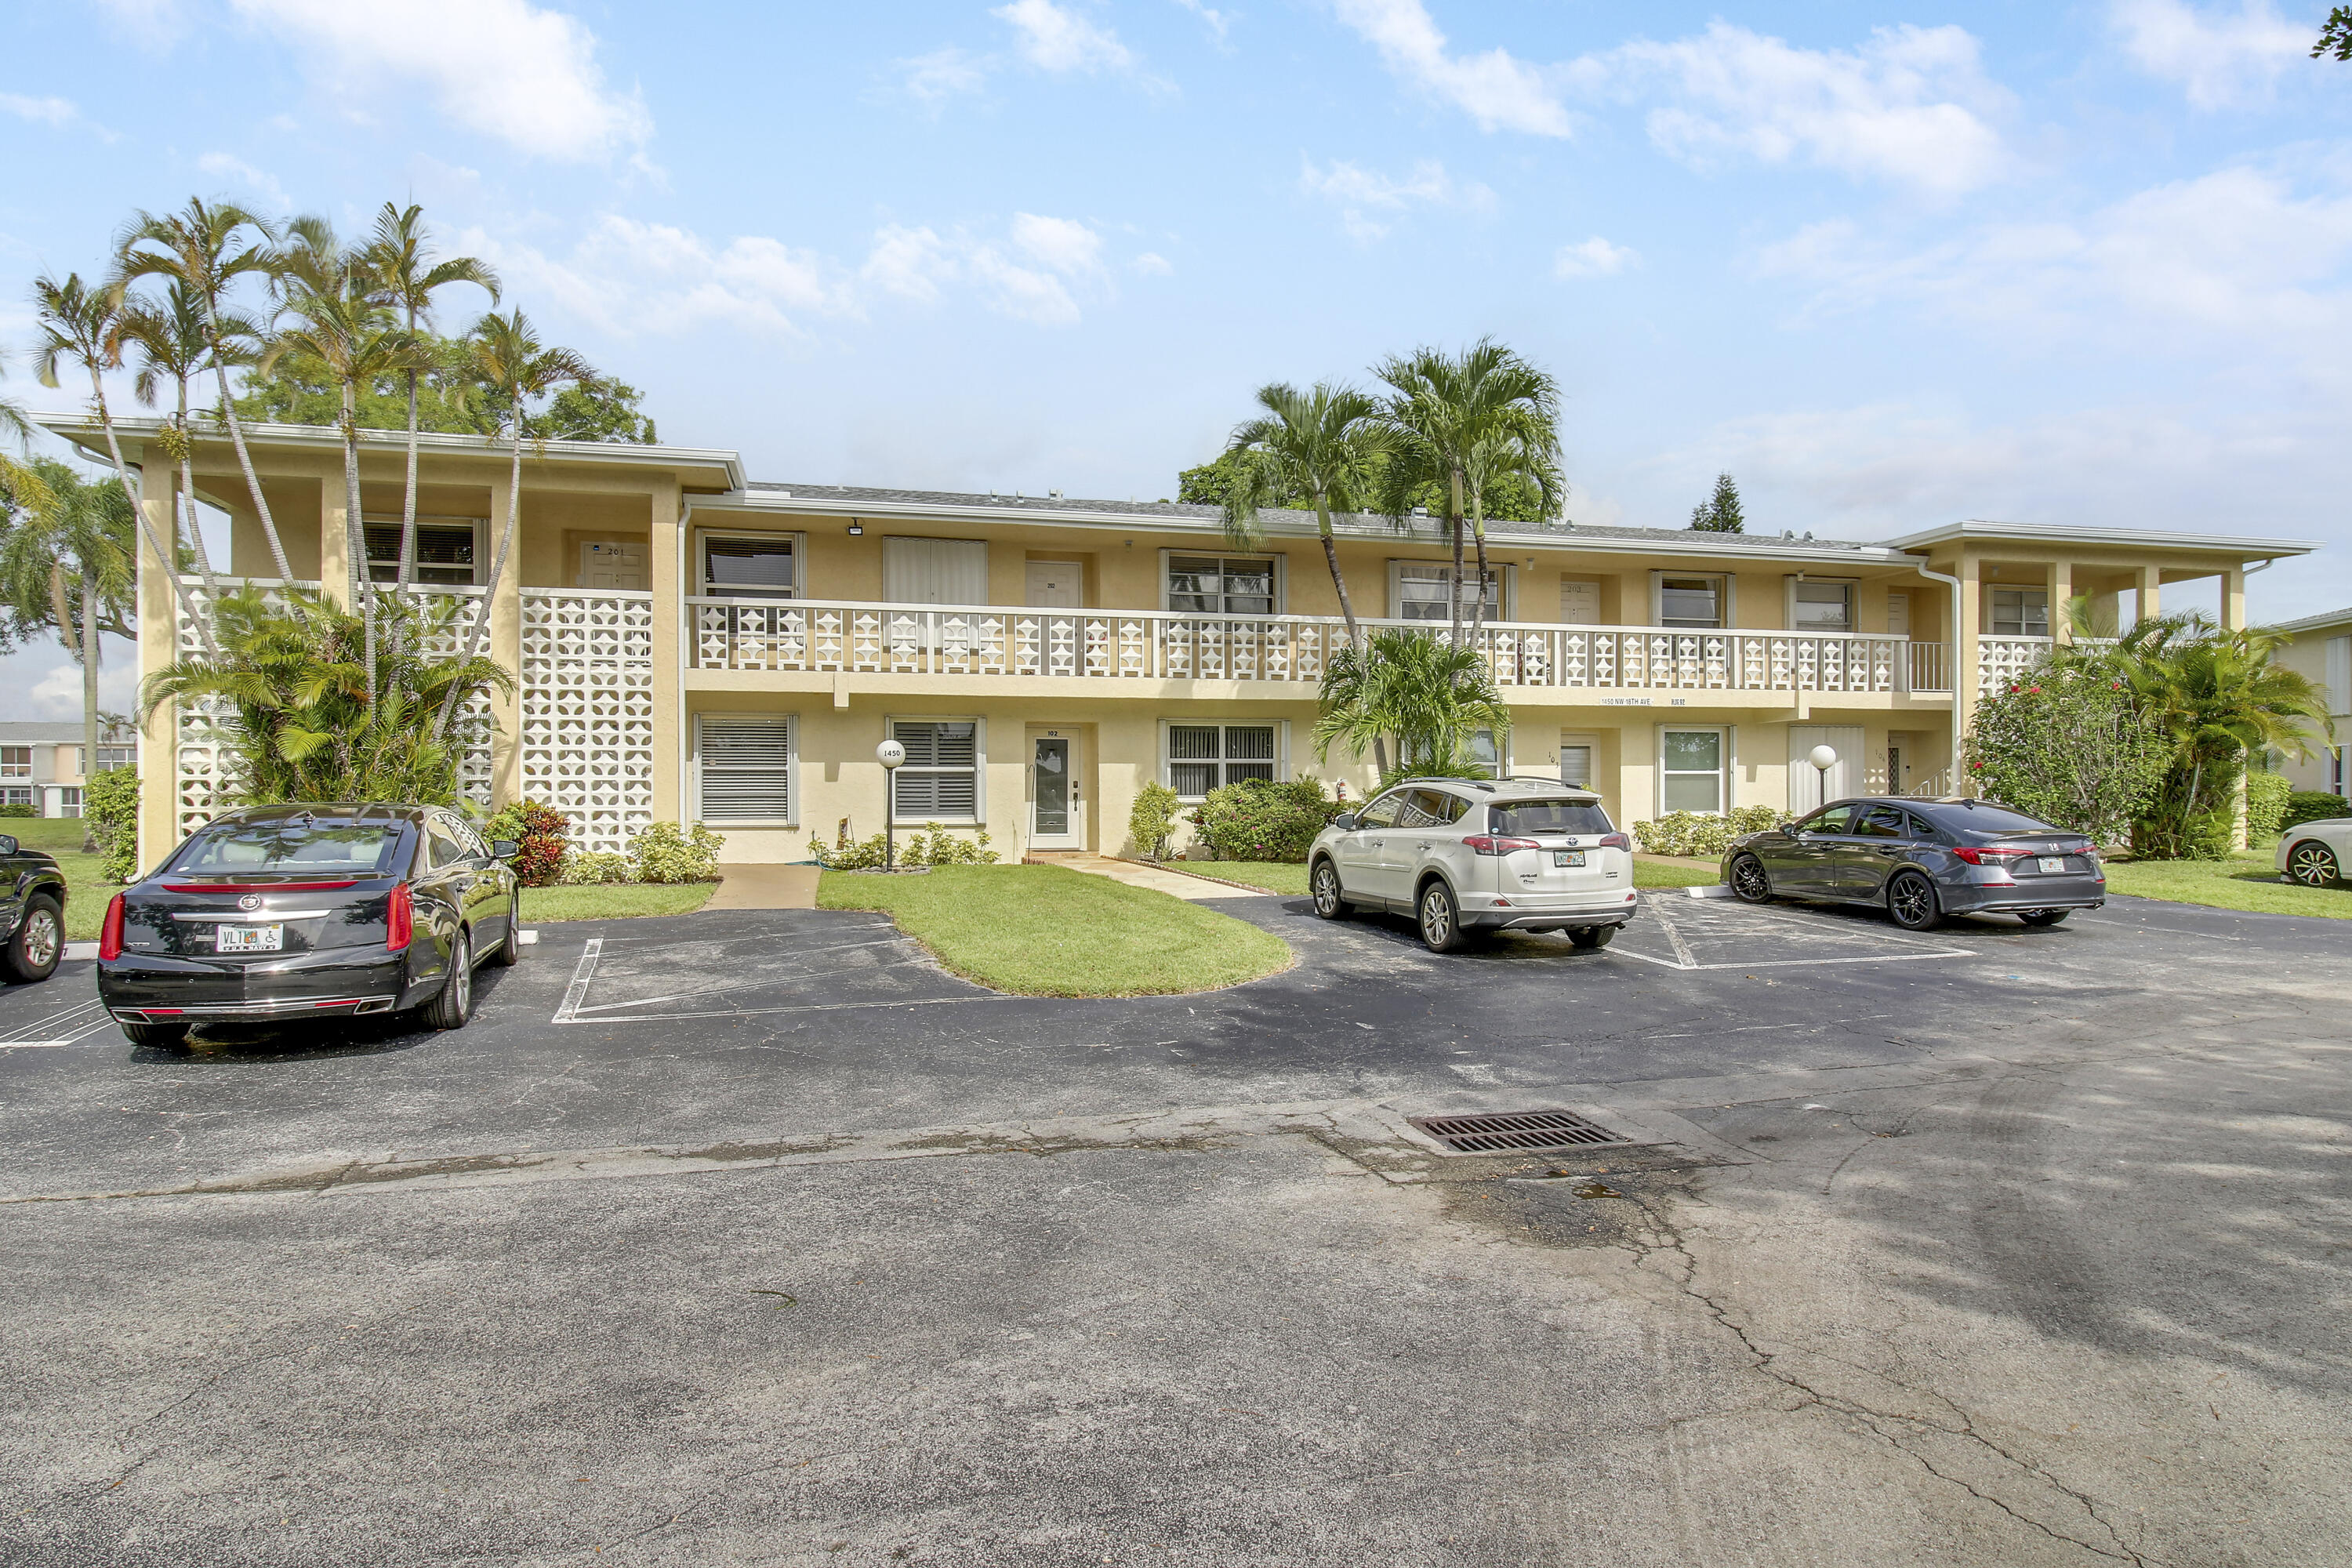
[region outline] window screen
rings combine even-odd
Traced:
[[[1199,800],[1219,786],[1249,779],[1272,780],[1276,775],[1276,732],[1273,725],[1171,725],[1167,729],[1166,776],[1169,784],[1182,799]]]
[[[1271,615],[1274,610],[1274,563],[1268,560],[1171,555],[1169,559],[1168,601],[1171,611],[1225,615]]]
[[[1794,584],[1793,629],[1800,632],[1842,633],[1853,631],[1852,586],[1846,584],[1801,581]]]
[[[793,541],[790,537],[730,538],[705,536],[701,539],[705,591],[712,596],[748,598],[788,599],[797,596],[799,588]]]
[[[1580,787],[1591,787],[1592,779],[1592,759],[1593,746],[1589,742],[1563,742],[1559,749],[1559,768],[1561,783]]]
[[[1400,618],[1447,622],[1453,617],[1447,595],[1454,572],[1449,564],[1407,562],[1398,563],[1398,614]],[[1486,616],[1489,620],[1501,618],[1499,574],[1491,569],[1485,583]],[[1462,594],[1465,618],[1475,614],[1476,602],[1466,584]]]
[[[470,586],[476,583],[477,526],[473,520],[418,520],[415,582]],[[370,519],[363,523],[372,581],[397,582],[403,523]]]
[[[1722,579],[1715,577],[1687,577],[1669,576],[1660,579],[1660,621],[1664,627],[1715,628],[1722,626]]]
[[[1990,593],[1992,628],[1993,635],[2042,637],[2051,634],[2047,592],[2040,589],[1995,588]]]
[[[30,778],[32,770],[32,748],[28,746],[0,746],[0,777]]]
[[[793,719],[786,715],[703,716],[698,720],[698,756],[700,820],[711,823],[793,821]]]
[[[892,774],[892,819],[919,824],[929,820],[974,820],[978,813],[979,782],[978,723],[973,721],[892,721],[890,736],[905,747],[908,760]]]
[[[1718,730],[1667,731],[1663,732],[1663,805],[1665,812],[1686,811],[1715,814],[1722,810],[1724,736]]]

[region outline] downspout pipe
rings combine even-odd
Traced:
[[[687,702],[687,668],[690,650],[695,647],[695,629],[690,622],[696,609],[689,602],[695,586],[685,574],[692,561],[689,527],[696,498],[687,494],[677,524],[676,581],[678,590],[676,658],[677,682],[674,697],[678,737],[676,759],[680,821],[688,832],[698,813],[698,781],[693,777],[691,764],[693,735]]]
[[[1962,732],[1960,664],[1961,645],[1959,632],[1962,604],[1961,582],[1956,575],[1936,572],[1922,562],[1915,568],[1923,577],[1947,584],[1950,591],[1951,612],[1948,619],[1951,653],[1952,701],[1949,744],[1949,774],[1952,793],[1958,795],[1962,780]]]

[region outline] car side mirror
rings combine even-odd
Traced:
[[[1354,813],[1343,813],[1334,817],[1329,826],[1342,831],[1354,831],[1359,825],[1360,818]]]
[[[0,856],[12,856],[20,852],[20,841],[14,836],[0,834]]]
[[[492,858],[502,862],[513,859],[520,854],[520,845],[517,840],[500,839],[492,842],[490,848]]]

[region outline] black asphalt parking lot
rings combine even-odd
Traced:
[[[1295,945],[1294,970],[1219,994],[1104,1001],[1004,998],[952,977],[877,914],[755,910],[546,928],[517,970],[484,970],[476,1022],[452,1035],[350,1021],[325,1030],[206,1030],[186,1057],[134,1049],[93,1010],[88,963],[0,997],[0,1235],[6,1238],[0,1554],[22,1563],[1570,1562],[2318,1563],[2346,1536],[2344,1084],[2345,927],[2120,899],[2055,931],[1969,920],[1916,937],[1868,912],[1659,895],[1609,950],[1517,936],[1454,958],[1426,954],[1402,921],[1318,921],[1303,899],[1220,903]],[[1446,1161],[1403,1129],[1411,1114],[1579,1107],[1627,1134],[1625,1146],[1504,1161]]]

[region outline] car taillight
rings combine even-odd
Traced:
[[[1537,841],[1530,839],[1478,835],[1464,837],[1462,842],[1481,856],[1502,856],[1520,850],[1538,850],[1541,847]]]
[[[125,915],[124,896],[118,892],[110,900],[104,915],[99,944],[99,958],[109,961],[119,959],[123,952]]]
[[[1601,837],[1598,841],[1597,847],[1631,850],[1632,845],[1629,836],[1622,833],[1611,833]]]
[[[411,943],[413,933],[413,900],[409,884],[400,883],[392,889],[389,900],[386,946],[389,951],[404,952]]]
[[[2030,852],[2021,849],[2003,848],[1982,848],[1963,846],[1954,847],[1951,853],[1969,864],[2000,867],[2008,863],[2026,858]]]

